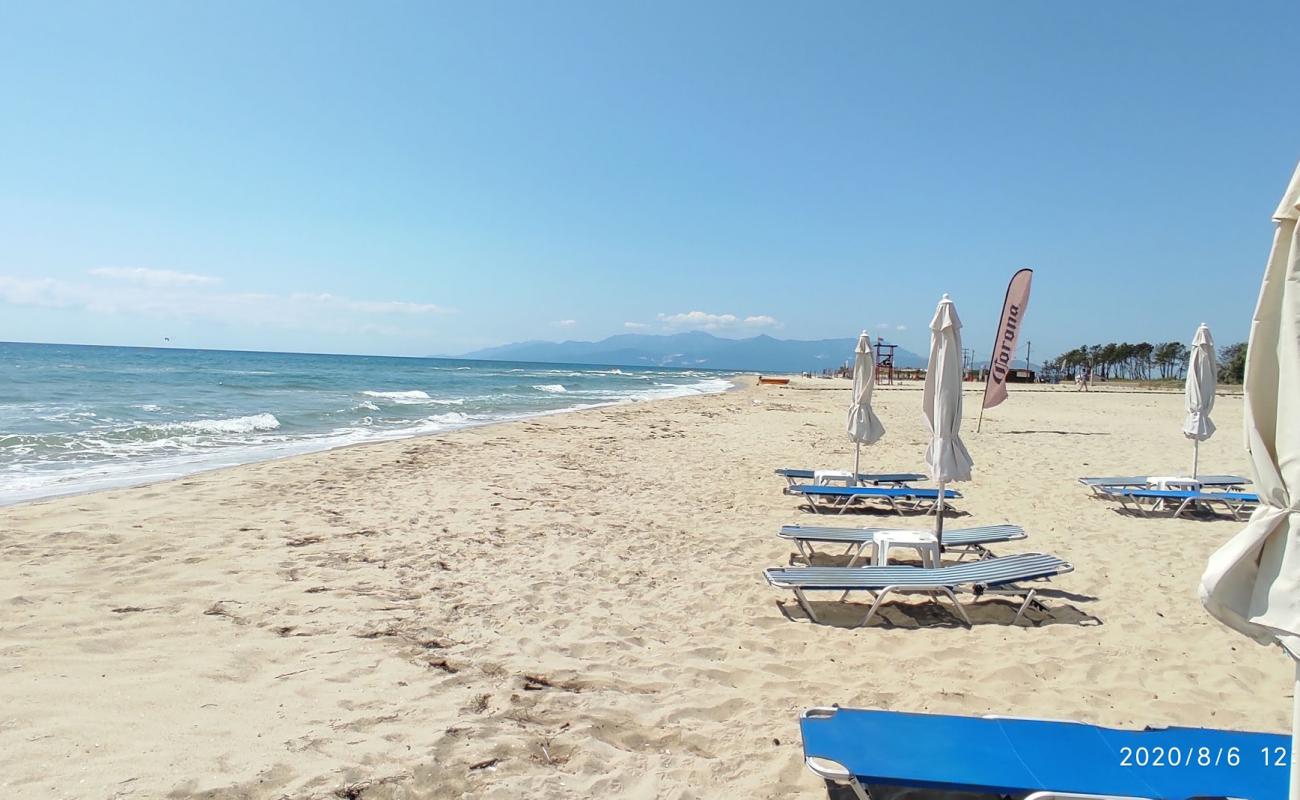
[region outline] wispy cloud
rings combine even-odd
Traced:
[[[452,309],[433,304],[402,301],[374,301],[360,300],[324,293],[295,293],[289,297],[293,301],[332,307],[369,314],[402,314],[407,315],[452,313]]]
[[[566,328],[575,326],[577,323],[577,321],[573,319],[565,319],[563,320],[559,320],[552,323],[554,326]]]
[[[751,315],[742,318],[732,314],[716,314],[696,310],[688,312],[672,314],[659,313],[656,318],[668,329],[717,330],[725,330],[743,328],[755,329],[760,328],[779,328],[782,324],[770,315]]]
[[[213,285],[220,282],[219,278],[199,274],[182,272],[164,269],[154,269],[138,267],[101,267],[89,270],[89,274],[98,277],[152,286],[194,286]]]
[[[453,309],[430,303],[364,300],[326,293],[296,293],[285,295],[255,292],[220,291],[218,278],[163,270],[114,270],[103,268],[90,271],[95,278],[109,278],[105,281],[32,278],[0,275],[0,304],[41,308],[76,309],[98,314],[131,314],[160,318],[201,318],[224,322],[308,330],[363,330],[378,333],[396,329],[382,320],[405,316],[455,313]]]
[[[899,324],[895,326],[895,330],[901,332],[907,330],[907,326],[903,324]]]
[[[651,327],[649,324],[631,321],[623,322],[623,328],[630,330],[644,330]]]
[[[891,327],[890,323],[884,322],[879,322],[876,327],[881,330],[886,330]]]

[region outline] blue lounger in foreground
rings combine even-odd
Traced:
[[[877,485],[901,485],[912,482],[926,480],[928,476],[918,473],[857,473],[858,483]],[[815,478],[815,470],[807,469],[780,468],[775,470],[775,474],[785,478],[791,487],[801,482],[812,482]]]
[[[856,502],[864,500],[884,500],[896,513],[902,513],[905,507],[900,507],[899,502],[907,504],[906,509],[927,511],[935,506],[939,496],[938,489],[909,487],[867,487],[829,486],[802,484],[789,487],[784,491],[788,494],[805,496],[815,513],[832,508],[837,509],[837,513],[842,513]],[[943,496],[945,500],[961,498],[961,493],[947,488]]]
[[[1101,491],[1105,497],[1119,500],[1127,508],[1135,510],[1145,517],[1152,512],[1173,508],[1172,516],[1177,517],[1186,510],[1202,506],[1210,507],[1221,504],[1236,519],[1240,519],[1242,512],[1250,511],[1259,501],[1257,493],[1235,492],[1213,492],[1174,490],[1106,488]]]
[[[801,722],[805,762],[811,771],[826,780],[849,785],[860,800],[869,800],[872,786],[905,787],[953,792],[968,792],[1035,800],[1041,798],[1188,800],[1195,798],[1240,798],[1248,800],[1285,800],[1288,790],[1289,758],[1277,758],[1291,749],[1289,735],[1175,727],[1140,730],[1120,730],[1072,722],[999,717],[970,717],[840,708],[817,708],[804,711]]]
[[[847,566],[856,566],[869,545],[874,547],[876,533],[899,530],[895,528],[867,527],[852,528],[796,525],[783,525],[778,534],[781,538],[793,541],[806,561],[810,563],[814,552],[813,544],[844,544],[847,548],[843,555],[853,555]],[[1027,535],[1021,526],[1010,524],[944,530],[944,551],[961,550],[959,561],[971,554],[981,557],[992,555],[986,545],[1024,539]]]
[[[955,590],[969,586],[977,596],[1004,595],[1024,597],[1012,624],[1016,624],[1035,600],[1036,590],[1019,584],[1073,571],[1072,565],[1054,556],[1036,553],[1005,556],[933,568],[895,565],[847,567],[791,567],[766,569],[763,573],[771,586],[792,590],[800,606],[812,622],[820,622],[805,594],[810,591],[831,591],[843,593],[844,598],[852,591],[866,591],[874,595],[874,601],[859,625],[867,625],[891,593],[927,593],[936,597],[945,596],[951,601],[958,617],[969,627],[972,623],[956,597]]]

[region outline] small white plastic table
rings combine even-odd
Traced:
[[[1168,490],[1181,491],[1199,491],[1203,488],[1200,482],[1191,478],[1175,476],[1150,476],[1147,480],[1154,489],[1164,491]]]
[[[834,470],[814,470],[814,484],[824,486],[833,483],[842,483],[847,486],[851,486],[856,483],[854,474],[850,471]]]
[[[889,530],[876,532],[873,537],[874,549],[872,564],[881,566],[889,564],[889,552],[891,548],[904,547],[915,549],[919,553],[923,567],[939,567],[941,562],[940,550],[935,535],[929,532],[908,530]]]

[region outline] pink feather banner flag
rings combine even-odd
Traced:
[[[1007,380],[1011,372],[1019,337],[1027,310],[1033,273],[1032,269],[1020,269],[1012,278],[1008,287],[1000,322],[990,359],[990,366],[981,410],[995,407],[1008,398]]]

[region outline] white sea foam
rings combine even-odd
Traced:
[[[199,433],[249,433],[257,431],[274,430],[280,428],[280,421],[269,412],[252,415],[221,419],[208,419],[166,423],[150,426],[159,430],[181,430]]]
[[[539,385],[534,385],[532,388],[542,392],[558,394],[559,393],[565,393],[568,391],[562,384],[541,384]]]
[[[378,411],[380,407],[371,401],[367,400],[360,403],[356,408],[372,411]]]
[[[363,391],[362,394],[371,397],[387,399],[399,402],[404,401],[426,401],[432,398],[425,392],[420,390],[409,390],[407,391]]]

